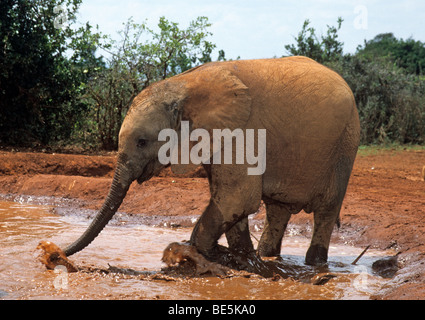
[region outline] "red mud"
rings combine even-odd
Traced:
[[[369,245],[379,249],[394,248],[400,253],[399,262],[402,267],[388,286],[375,299],[425,299],[425,183],[422,176],[422,169],[425,165],[425,150],[377,150],[373,150],[360,152],[357,158],[341,214],[341,227],[332,241],[342,241],[359,246]],[[109,189],[115,164],[115,155],[97,156],[33,153],[0,152],[0,194],[11,194],[62,197],[80,200],[84,208],[99,209]],[[182,216],[201,214],[209,199],[209,187],[202,168],[189,175],[173,175],[168,169],[140,186],[134,182],[119,211],[136,214],[141,213],[147,215]],[[306,224],[311,225],[312,216],[301,212],[290,220],[292,224],[299,225],[302,231]],[[259,219],[264,218],[264,209],[262,207],[254,218]]]

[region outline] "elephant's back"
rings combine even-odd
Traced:
[[[348,159],[348,162],[354,162],[359,136],[359,123],[357,110],[352,92],[347,84],[338,74],[326,67],[308,58],[302,57],[290,57],[280,59],[258,60],[236,63],[233,67],[239,78],[248,86],[252,99],[252,111],[248,127],[267,129],[267,165],[264,177],[266,191],[276,194],[276,189],[280,190],[285,200],[298,202],[309,202],[314,192],[321,192],[326,189],[328,176],[339,159]]]
[[[287,138],[288,145],[292,141],[308,140],[312,139],[331,142],[348,127],[357,130],[358,126],[358,114],[352,91],[342,77],[335,72],[311,59],[304,57],[291,57],[276,59],[253,60],[237,61],[229,65],[233,71],[249,89],[252,101],[250,122],[246,125],[256,127],[261,126],[274,132],[278,135],[280,140]]]

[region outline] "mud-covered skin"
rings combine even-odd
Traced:
[[[53,243],[49,241],[41,241],[36,248],[42,251],[39,257],[38,256],[39,261],[45,265],[47,269],[54,270],[57,266],[61,265],[66,267],[68,272],[77,272],[78,268],[67,258],[65,254],[58,246]]]
[[[196,274],[200,275],[210,273],[214,275],[225,276],[229,269],[219,264],[212,262],[208,261],[205,257],[200,254],[195,247],[188,244],[173,242],[167,246],[163,253],[162,261],[168,265],[166,266],[173,266],[181,264],[182,262],[190,260],[195,264],[196,270]]]

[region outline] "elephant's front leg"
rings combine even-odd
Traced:
[[[190,240],[190,244],[196,247],[198,251],[208,258],[213,259],[215,258],[218,240],[225,230],[223,215],[213,200],[212,198],[207,207],[199,219],[192,232]]]
[[[212,199],[210,203],[198,221],[194,228],[191,236],[190,243],[196,247],[198,251],[211,260],[215,261],[219,260],[219,256],[225,253],[222,248],[218,247],[218,240],[224,232],[228,242],[229,249],[233,251],[249,253],[254,251],[252,242],[250,238],[247,214],[243,211],[232,210],[233,214],[223,213],[218,207]]]
[[[221,235],[225,232],[230,248],[238,250],[242,248],[252,252],[252,243],[250,239],[247,218],[249,214],[253,213],[258,209],[261,199],[261,176],[247,176],[246,169],[240,170],[235,169],[228,166],[211,170],[211,178],[210,183],[212,196],[208,206],[198,221],[192,233],[191,242],[202,254],[211,259],[216,260],[220,252],[217,242]]]

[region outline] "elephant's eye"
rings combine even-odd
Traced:
[[[147,140],[143,139],[139,139],[137,143],[137,147],[141,148],[145,146],[147,144]]]

